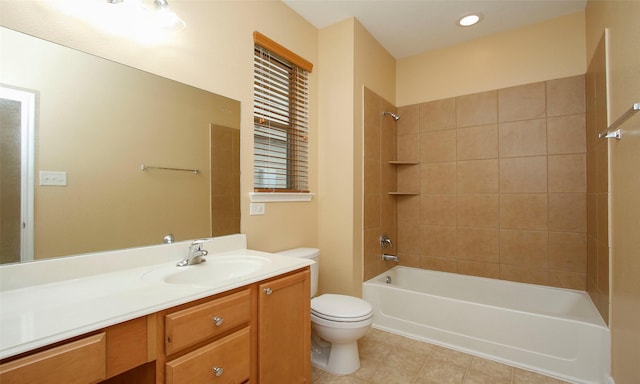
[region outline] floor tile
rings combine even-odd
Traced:
[[[316,368],[312,368],[312,384],[570,384],[563,381],[469,354],[423,342],[375,329],[370,329],[366,335],[358,341],[360,357],[360,369],[352,374],[343,376],[335,375]]]

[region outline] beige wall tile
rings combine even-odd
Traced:
[[[540,268],[535,268],[512,265],[500,264],[500,279],[525,283],[545,285],[548,283],[548,273],[546,269]]]
[[[414,105],[400,107],[397,109],[397,113],[401,118],[396,123],[397,135],[400,136],[411,134],[415,134],[419,132],[420,114],[420,107],[419,103]]]
[[[422,255],[420,259],[420,268],[440,271],[456,273],[457,271],[457,262],[455,259],[447,258],[430,257],[428,256]]]
[[[397,202],[398,225],[402,224],[410,226],[419,226],[421,221],[420,213],[421,205],[421,196],[410,196],[400,197],[400,196],[395,198]]]
[[[544,82],[530,84],[507,88],[498,90],[498,101],[499,121],[503,122],[532,119],[541,118],[545,117],[546,109],[546,87]]]
[[[463,227],[458,227],[458,233],[457,237],[458,247],[458,258],[478,262],[488,262],[497,263],[499,260],[499,229],[494,229]]]
[[[380,218],[381,214],[380,203],[380,194],[374,193],[364,193],[364,212],[363,225],[365,230],[368,229],[380,227]]]
[[[500,159],[500,193],[547,193],[547,156],[535,156],[533,157],[523,157]]]
[[[422,227],[422,255],[429,257],[445,258],[455,258],[457,254],[457,232],[455,226],[446,226],[424,225]]]
[[[512,157],[541,155],[546,155],[547,151],[546,119],[534,119],[530,120],[501,123],[499,126],[500,157]]]
[[[499,196],[496,194],[477,194],[465,195],[459,194],[457,197],[457,220],[458,226],[467,227],[498,228],[499,224]]]
[[[420,171],[421,171],[419,166],[415,165],[416,166],[397,166],[397,190],[400,191],[419,192],[421,187]]]
[[[480,262],[464,260],[458,260],[458,273],[482,277],[493,278],[498,279],[500,275],[499,268],[500,270],[499,263],[492,263]]]
[[[408,134],[397,137],[397,160],[402,161],[411,161],[420,162],[420,139],[419,134]]]
[[[487,125],[464,128],[457,129],[457,160],[484,159],[498,158],[498,130],[496,124]]]
[[[492,124],[497,122],[497,91],[489,91],[457,97],[456,100],[456,105],[457,127],[463,127],[474,126]]]
[[[392,239],[398,252],[413,254],[420,254],[421,250],[421,245],[420,208],[420,196],[406,196],[404,197],[394,197],[397,203],[397,215],[398,219],[397,226],[397,239]]]
[[[543,268],[548,268],[548,235],[547,231],[500,230],[500,263],[505,264]]]
[[[548,229],[547,216],[548,203],[546,194],[502,194],[500,197],[500,228],[507,229],[544,230]]]
[[[585,75],[579,75],[571,77],[547,81],[547,116],[553,116],[568,115],[578,113],[583,113],[586,111],[585,102]]]
[[[605,294],[609,295],[609,274],[610,252],[610,248],[605,243],[598,242],[597,253],[597,286],[599,291]]]
[[[421,223],[429,225],[439,225],[456,226],[456,196],[452,194],[423,194],[421,197]]]
[[[368,229],[364,231],[364,252],[363,265],[364,281],[372,278],[378,274],[382,266],[380,254],[381,252],[379,245],[379,241],[380,231],[378,227],[373,229]]]
[[[583,233],[549,232],[549,265],[550,269],[569,272],[578,272],[587,274],[587,235]]]
[[[420,255],[422,250],[421,247],[421,240],[422,232],[420,224],[412,225],[406,222],[399,222],[398,225],[397,239],[394,240],[394,245],[399,253],[406,254],[415,254]]]
[[[586,273],[582,273],[550,270],[549,273],[549,284],[552,286],[562,288],[578,290],[586,290],[587,283],[586,282]]]
[[[456,194],[456,162],[439,162],[437,163],[423,163],[420,165],[421,175],[421,193],[447,193]]]
[[[594,283],[594,287],[597,280],[597,258],[598,242],[595,237],[587,236],[587,279],[592,281]]]
[[[456,130],[446,130],[448,131],[434,132],[423,132],[420,136],[421,162],[431,162],[454,161],[456,160]]]
[[[463,194],[486,193],[499,193],[499,172],[497,159],[483,160],[457,161],[457,193]]]
[[[549,195],[549,231],[586,233],[586,193],[555,193]]]
[[[608,225],[609,199],[609,194],[605,193],[599,193],[595,195],[596,197],[596,213],[597,217],[596,226],[597,237],[598,241],[608,245],[609,239]]]
[[[428,131],[452,129],[456,129],[456,111],[455,98],[450,98],[448,99],[438,100],[420,104],[420,132]]]
[[[574,154],[570,155],[557,155],[548,157],[548,190],[550,193],[559,192],[586,192],[586,154]]]
[[[585,113],[571,115],[547,118],[547,150],[549,154],[558,154],[581,153],[586,152]]]
[[[608,140],[603,140],[597,143],[596,150],[596,170],[595,191],[599,193],[603,193],[608,192],[608,181],[609,177],[608,172],[609,168],[608,157]]]
[[[364,163],[364,188],[367,193],[381,193],[381,165],[379,159],[365,158]]]

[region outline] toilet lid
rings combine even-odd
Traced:
[[[371,305],[362,299],[350,296],[333,294],[324,294],[311,300],[311,311],[314,315],[328,320],[345,322],[358,321],[364,320],[371,317],[373,309]]]

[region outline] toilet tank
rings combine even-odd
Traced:
[[[291,257],[305,258],[313,260],[315,263],[310,266],[311,282],[311,288],[310,297],[315,296],[317,292],[318,282],[318,270],[319,249],[315,248],[294,248],[277,252],[277,254],[285,255]]]

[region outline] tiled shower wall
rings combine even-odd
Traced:
[[[609,316],[609,236],[608,213],[609,196],[608,173],[609,141],[605,139],[598,139],[598,132],[603,131],[607,125],[607,111],[605,43],[603,38],[597,48],[589,65],[586,76],[587,113],[586,117],[587,135],[587,225],[588,231],[587,250],[587,290],[604,320],[608,322]]]
[[[385,262],[381,260],[380,235],[384,233],[388,234],[394,243],[394,249],[388,249],[388,253],[395,253],[397,247],[396,224],[397,217],[395,196],[388,195],[388,191],[395,190],[397,173],[395,167],[388,162],[396,159],[396,142],[397,124],[390,116],[383,116],[382,112],[386,111],[395,113],[396,109],[393,105],[368,89],[364,87],[364,150],[364,189],[364,218],[363,222],[364,256],[363,276],[366,281],[396,264],[390,261]]]
[[[524,282],[585,290],[587,282],[587,221],[585,107],[585,76],[576,76],[400,107],[396,109],[401,118],[396,124],[389,118],[380,116],[380,108],[392,108],[372,95],[365,95],[365,279],[389,266],[374,259],[375,238],[381,230],[393,231],[384,227],[393,211],[391,202],[395,198],[397,213],[397,251],[402,265]],[[393,142],[386,132],[394,129],[397,133],[397,159],[416,163],[401,165],[384,164],[395,155],[385,147]],[[390,185],[388,178],[396,168],[398,185]],[[399,191],[405,195],[388,196],[389,191]]]

